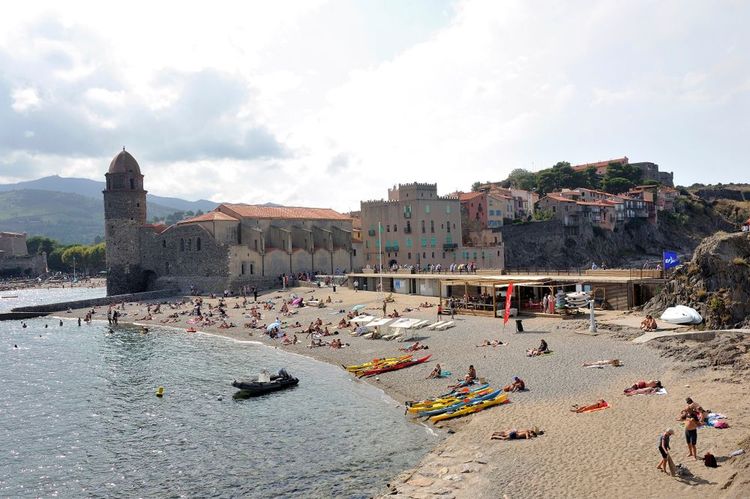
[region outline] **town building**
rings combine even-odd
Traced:
[[[501,234],[494,234],[489,244],[469,245],[462,240],[463,229],[461,215],[461,202],[458,196],[438,196],[436,184],[411,183],[398,185],[388,190],[388,200],[362,201],[361,207],[364,265],[371,268],[379,266],[381,259],[383,267],[409,266],[421,269],[439,264],[444,267],[453,263],[460,264],[474,263],[477,267],[502,269],[505,264]]]
[[[34,276],[39,275],[47,271],[47,265],[46,254],[36,255],[29,255],[27,247],[27,233],[4,232],[0,232],[0,277],[23,276],[21,275]]]
[[[208,213],[167,226],[146,223],[146,193],[139,164],[132,155],[123,149],[112,161],[106,174],[106,187],[104,191],[106,255],[108,271],[107,294],[112,295],[171,287],[188,290],[192,287],[203,291],[220,292],[227,289],[236,291],[243,286],[274,286],[283,274],[293,276],[300,273],[331,273],[349,271],[360,266],[352,235],[352,218],[327,208],[286,207],[225,203]]]
[[[572,170],[579,172],[585,171],[591,168],[595,168],[595,173],[599,176],[605,176],[608,166],[612,164],[623,166],[626,165],[637,168],[641,171],[641,182],[652,181],[658,182],[667,187],[674,187],[673,178],[673,172],[663,172],[659,170],[658,164],[651,162],[642,162],[630,163],[628,157],[625,157],[596,162],[573,165]]]

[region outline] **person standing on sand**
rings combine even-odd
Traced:
[[[353,284],[354,289],[355,293],[358,292],[359,285],[359,281],[357,280],[355,280]]]
[[[253,297],[254,301],[257,302],[258,292],[257,293],[257,289],[254,285],[252,289]]]
[[[443,312],[442,304],[438,304],[437,311],[437,321],[440,321],[442,316]]]
[[[697,430],[700,425],[698,417],[695,413],[688,413],[685,419],[685,435],[689,453],[688,452],[688,457],[693,457],[697,460],[698,459],[697,452]]]
[[[382,308],[383,312],[383,317],[386,317],[387,311],[387,303],[384,299]]]
[[[670,452],[670,438],[675,432],[669,427],[660,437],[659,446],[658,448],[662,458],[657,468],[665,473],[669,473],[666,468],[671,460]],[[671,469],[673,465],[671,465],[670,468]]]

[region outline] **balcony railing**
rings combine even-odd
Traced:
[[[405,226],[403,230],[403,231],[405,234],[409,234],[412,233],[412,230],[410,226]]]
[[[443,250],[448,251],[455,251],[458,246],[458,244],[456,243],[447,243],[443,244]]]
[[[385,246],[385,251],[388,252],[398,252],[399,250],[399,246]]]

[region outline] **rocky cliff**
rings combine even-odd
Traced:
[[[647,312],[659,314],[667,307],[680,304],[692,307],[699,311],[703,317],[707,328],[718,329],[750,326],[750,233],[718,233],[704,239],[696,249],[690,262],[676,270],[665,286],[644,308]]]
[[[506,267],[511,268],[548,268],[553,269],[589,267],[592,262],[603,263],[610,267],[621,266],[625,267],[642,266],[646,261],[654,265],[661,261],[662,252],[667,250],[690,255],[703,238],[718,231],[735,231],[739,226],[730,222],[710,203],[694,197],[684,197],[678,204],[678,210],[674,213],[660,213],[656,226],[643,221],[627,223],[613,231],[604,230],[585,224],[574,229],[563,227],[560,221],[555,220],[509,225],[501,228],[506,251]]]

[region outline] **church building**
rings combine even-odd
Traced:
[[[239,204],[221,204],[214,211],[167,226],[147,223],[147,204],[142,173],[139,164],[131,154],[123,149],[113,159],[106,174],[106,187],[104,191],[106,255],[108,271],[107,294],[112,295],[175,287],[185,291],[193,287],[206,292],[220,292],[226,289],[237,291],[243,285],[265,287],[276,285],[281,274],[292,275],[302,272],[334,273],[357,270],[362,267],[352,237],[352,219],[331,209]]]

